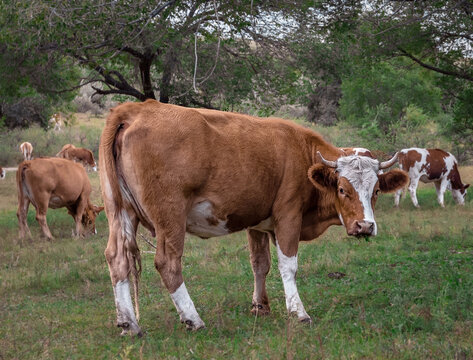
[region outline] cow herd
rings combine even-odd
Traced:
[[[295,313],[300,321],[311,322],[300,298],[296,284],[298,242],[316,239],[332,225],[343,225],[350,236],[373,236],[378,233],[373,209],[380,193],[394,192],[397,206],[403,188],[410,182],[409,189],[414,206],[418,206],[415,191],[418,181],[435,182],[439,202],[442,206],[445,189],[450,189],[456,202],[463,205],[468,185],[462,184],[455,157],[440,150],[415,148],[402,150],[386,161],[379,162],[367,148],[336,148],[314,131],[284,120],[273,118],[259,118],[241,114],[202,109],[192,109],[148,100],[142,103],[125,103],[111,110],[101,136],[99,152],[101,190],[109,227],[109,235],[105,254],[111,277],[117,313],[117,325],[122,328],[122,334],[142,335],[139,325],[138,284],[141,262],[136,236],[138,225],[142,224],[156,240],[155,266],[170,294],[181,320],[188,329],[195,330],[205,326],[196,309],[184,282],[181,262],[186,232],[207,239],[246,229],[254,281],[251,313],[262,315],[271,312],[265,282],[270,266],[270,241],[276,246],[279,270],[282,278],[288,313]],[[29,202],[35,206],[38,220],[45,235],[51,239],[45,216],[47,208],[67,207],[76,222],[76,234],[81,235],[94,228],[95,217],[102,209],[91,204],[89,198],[91,186],[84,168],[70,159],[97,168],[91,152],[65,145],[55,158],[42,158],[22,161],[17,172],[19,202],[18,215],[21,237],[29,231],[25,221]],[[130,273],[134,289],[134,307],[130,289]],[[399,160],[400,169],[387,170]]]

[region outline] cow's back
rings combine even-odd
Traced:
[[[64,203],[73,202],[78,199],[83,192],[90,194],[91,188],[90,182],[82,166],[65,159],[57,158],[37,158],[37,159],[25,161],[19,165],[18,170],[22,180],[30,190],[34,189],[33,193],[42,193],[53,194],[59,197]]]

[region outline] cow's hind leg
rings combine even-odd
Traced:
[[[269,234],[254,230],[247,230],[247,236],[249,244],[250,254],[250,258],[254,276],[254,289],[252,301],[252,308],[251,312],[255,315],[266,315],[270,313],[269,300],[266,291],[265,281],[271,265]]]
[[[183,279],[181,259],[184,247],[185,229],[185,217],[177,216],[173,216],[167,212],[166,217],[155,222],[157,245],[155,257],[155,267],[160,274],[164,284],[170,293],[174,304],[179,314],[181,322],[186,324],[187,330],[197,330],[206,326],[205,325],[196,310],[193,302],[189,295]]]
[[[28,198],[25,196],[19,196],[19,202],[17,214],[19,225],[19,238],[24,240],[25,234],[29,234],[28,235],[31,240],[32,237],[31,232],[27,224],[27,218],[28,210],[30,202]]]
[[[53,240],[53,237],[47,223],[47,219],[46,216],[48,207],[48,203],[43,201],[38,201],[36,208],[36,219],[38,222],[42,230],[43,235],[49,240]]]
[[[123,328],[122,335],[128,334],[141,336],[142,332],[138,324],[138,305],[137,290],[135,287],[135,303],[137,311],[136,316],[133,306],[130,289],[129,274],[132,272],[137,277],[136,262],[139,262],[139,251],[136,242],[136,231],[138,222],[134,217],[130,217],[126,211],[122,210],[118,216],[108,216],[109,220],[109,237],[105,255],[108,265],[113,288],[117,313],[117,326]]]
[[[82,218],[85,210],[88,205],[88,195],[86,196],[82,194],[77,203],[76,209],[75,210],[75,214],[72,214],[75,222],[76,227],[76,231],[75,236],[79,237],[80,236],[84,236],[84,230],[82,224]]]

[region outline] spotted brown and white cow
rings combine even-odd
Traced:
[[[408,187],[413,205],[419,208],[416,192],[419,181],[426,183],[434,182],[437,193],[437,199],[440,205],[444,208],[444,194],[447,189],[451,190],[453,198],[457,204],[463,205],[469,184],[463,184],[461,180],[456,159],[453,155],[440,149],[408,148],[410,149],[404,149],[399,152],[399,167],[409,173],[410,182]],[[402,188],[395,193],[395,206],[398,206],[402,193]]]
[[[20,152],[23,154],[24,160],[31,160],[32,158],[33,147],[31,143],[29,142],[24,142],[20,144]]]
[[[365,156],[375,159],[375,157],[370,150],[365,148],[359,147],[342,147],[341,149],[344,153],[347,156],[352,155]]]
[[[56,158],[39,158],[32,160],[24,161],[19,165],[17,173],[18,208],[17,215],[19,223],[19,237],[24,238],[25,234],[32,236],[27,224],[27,216],[29,204],[33,204],[36,210],[36,219],[40,225],[43,233],[49,240],[53,237],[47,224],[46,215],[48,208],[58,209],[56,208],[66,207],[76,223],[76,236],[83,236],[89,233],[96,233],[95,226],[95,219],[99,212],[103,210],[103,207],[98,207],[90,203],[91,184],[84,168],[80,165],[68,160]]]
[[[97,167],[92,151],[88,149],[84,148],[78,148],[71,144],[67,144],[62,147],[60,152],[56,154],[56,157],[62,158],[74,161],[81,163],[84,167],[89,166],[95,171],[97,171]]]
[[[265,119],[233,113],[201,109],[191,109],[149,100],[143,103],[125,103],[111,110],[101,137],[100,148],[100,180],[109,227],[109,240],[105,252],[114,291],[118,324],[125,334],[142,334],[137,322],[138,306],[137,287],[141,256],[135,239],[139,222],[156,238],[155,266],[169,292],[183,323],[191,330],[205,327],[184,284],[181,261],[186,231],[205,239],[246,229],[254,275],[253,314],[267,314],[270,310],[265,281],[270,265],[270,239],[276,244],[280,272],[283,282],[288,313],[296,313],[300,321],[310,321],[299,296],[296,284],[298,241],[311,240],[319,236],[331,225],[344,225],[349,236],[376,236],[377,230],[373,209],[379,192],[392,192],[405,185],[409,179],[404,172],[397,169],[378,176],[378,170],[391,166],[397,158],[381,163],[365,156],[347,156],[313,131],[284,120],[273,118]],[[129,282],[129,273],[134,274],[135,310],[132,305]]]
[[[1,166],[0,168],[0,178],[3,179],[6,177],[6,173],[5,168],[4,170]]]

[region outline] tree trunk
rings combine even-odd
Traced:
[[[148,50],[145,51],[143,58],[140,59],[139,66],[142,85],[143,89],[143,93],[146,99],[156,99],[153,89],[150,71],[153,61],[155,57],[155,54]]]

